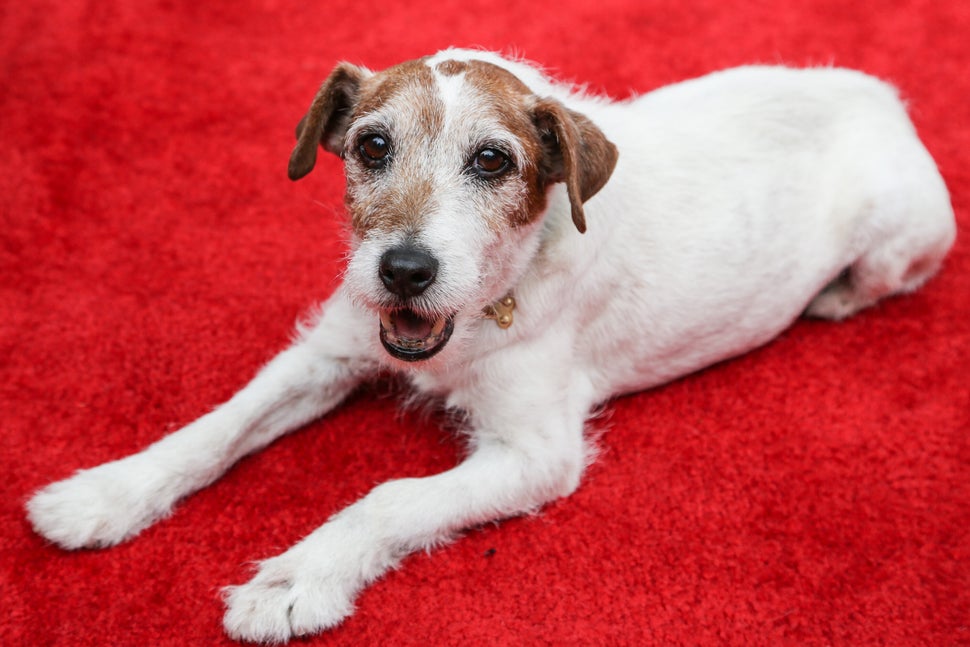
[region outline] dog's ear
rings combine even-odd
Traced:
[[[593,123],[583,115],[567,108],[557,100],[546,98],[537,99],[533,111],[533,117],[543,142],[544,154],[541,171],[548,182],[565,182],[570,202],[573,222],[582,234],[586,229],[583,204],[605,185],[612,173],[618,158],[618,150]]]
[[[339,63],[321,86],[313,100],[307,113],[300,121],[296,129],[297,144],[290,157],[288,168],[288,175],[291,180],[297,180],[308,174],[315,165],[318,146],[338,155],[342,153],[344,136],[348,127],[354,107],[357,102],[361,84],[370,74],[367,70],[347,63]]]

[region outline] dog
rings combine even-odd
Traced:
[[[469,443],[467,458],[443,474],[385,482],[280,555],[262,562],[250,582],[226,589],[224,628],[236,640],[279,642],[334,627],[351,614],[357,594],[410,553],[440,545],[470,526],[534,511],[576,489],[594,450],[583,432],[592,410],[615,396],[656,386],[763,345],[803,315],[840,320],[886,296],[915,290],[938,270],[955,237],[954,216],[945,184],[892,86],[856,71],[830,68],[743,67],[672,85],[630,100],[613,102],[551,79],[531,64],[487,52],[452,49],[376,72],[342,62],[322,85],[300,124],[288,174],[295,181],[312,171],[320,147],[344,159],[351,253],[343,281],[299,337],[227,403],[137,454],[87,470],[40,490],[26,504],[35,531],[66,550],[120,543],[170,513],[178,500],[215,480],[239,459],[331,410],[363,381],[388,370],[402,374],[413,389],[462,414]]]

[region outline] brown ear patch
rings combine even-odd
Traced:
[[[307,113],[300,121],[296,129],[297,143],[289,159],[288,174],[291,180],[297,180],[308,174],[315,165],[318,146],[322,145],[328,151],[340,154],[343,147],[343,138],[349,124],[353,110],[359,95],[360,85],[367,76],[367,71],[347,63],[342,63],[337,65],[315,96]]]
[[[570,202],[573,222],[580,232],[585,232],[586,228],[583,204],[597,193],[606,183],[614,170],[618,157],[618,150],[593,123],[583,115],[567,108],[553,98],[538,99],[533,109],[534,120],[543,140],[545,155],[543,162],[543,172],[549,182],[565,182]]]

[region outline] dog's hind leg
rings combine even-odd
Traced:
[[[854,237],[862,249],[857,258],[820,292],[807,307],[806,315],[837,320],[850,316],[886,296],[911,292],[917,289],[938,270],[955,237],[955,222],[947,191],[934,164],[919,142],[915,141],[915,146],[902,147],[896,159],[882,160],[886,172],[881,175],[873,173],[870,198],[862,200],[860,226]]]
[[[806,310],[808,316],[838,320],[848,317],[863,309],[872,305],[885,296],[908,293],[916,290],[938,270],[950,243],[943,241],[914,255],[908,250],[881,248],[868,253],[844,270],[815,297]]]
[[[339,294],[326,307],[320,325],[293,346],[274,358],[249,384],[224,405],[134,455],[82,471],[65,480],[50,485],[36,493],[27,503],[28,517],[38,533],[66,549],[107,546],[125,540],[169,513],[179,499],[213,482],[240,458],[261,448],[288,431],[319,417],[339,403],[357,385],[366,367],[348,353],[355,345],[355,337],[362,329],[352,316],[351,307]]]

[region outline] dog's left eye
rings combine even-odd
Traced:
[[[490,178],[496,177],[507,171],[511,167],[511,162],[508,156],[499,150],[491,148],[485,148],[477,153],[472,164],[473,168],[481,177]]]

